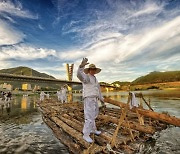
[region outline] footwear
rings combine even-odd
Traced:
[[[101,133],[101,131],[96,130],[91,133],[93,133],[97,135],[100,135]]]
[[[93,143],[93,140],[88,136],[90,135],[83,135],[83,139],[89,143]]]

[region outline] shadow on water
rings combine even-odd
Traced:
[[[42,120],[41,114],[39,112],[35,102],[36,102],[37,98],[38,97],[14,97],[10,102],[8,107],[7,103],[3,104],[1,101],[0,122],[0,153],[9,153],[7,154],[15,153],[19,154],[20,153],[24,154],[25,153],[31,154],[38,153],[56,154],[61,153],[68,153],[68,152],[65,146],[60,143],[58,139],[56,139],[51,130],[46,125]]]

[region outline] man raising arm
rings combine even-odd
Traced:
[[[97,135],[101,134],[101,131],[98,131],[96,127],[95,120],[99,112],[98,102],[97,102],[99,99],[102,103],[104,100],[101,93],[99,84],[95,76],[95,74],[99,73],[101,70],[101,69],[96,67],[94,64],[90,64],[88,69],[84,67],[89,64],[87,58],[83,58],[83,59],[79,67],[77,72],[77,76],[82,83],[83,87],[83,91],[84,107],[84,115],[85,121],[83,129],[83,139],[90,143],[94,142],[93,141],[90,137],[90,133],[93,133]]]

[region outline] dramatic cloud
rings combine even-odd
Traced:
[[[22,5],[19,1],[16,1],[16,3],[13,3],[9,0],[5,1],[1,1],[0,4],[0,13],[5,13],[9,15],[12,15],[24,18],[37,19],[38,17],[37,15],[33,15],[32,13],[27,10],[24,9]]]
[[[6,0],[8,1],[1,1],[0,4],[0,46],[3,45],[10,45],[20,43],[25,38],[25,34],[17,29],[13,26],[10,23],[16,23],[16,22],[13,18],[13,16],[20,17],[20,18],[37,19],[37,14],[36,16],[31,13],[23,8],[20,2],[16,1],[16,3],[13,3],[9,0],[10,1]],[[11,22],[9,23],[8,23],[8,21]],[[5,19],[7,20],[2,20]],[[4,19],[1,19],[2,18]]]
[[[140,68],[148,62],[147,67],[151,65],[150,63],[156,64],[156,66],[153,66],[151,72],[153,69],[157,69],[161,68],[162,64],[167,65],[171,65],[172,61],[166,60],[175,55],[173,49],[180,47],[180,17],[177,17],[166,23],[160,26],[144,30],[139,33],[123,35],[123,34],[116,35],[116,38],[113,32],[111,36],[109,33],[109,39],[102,40],[86,48],[86,55],[84,51],[78,51],[78,55],[84,57],[88,57],[91,63],[95,63],[107,68],[106,66],[103,66],[103,64],[107,64],[109,70],[112,65],[118,66],[117,68],[124,72],[131,66],[134,71],[133,75],[137,69],[135,67]],[[75,59],[79,57],[74,55],[74,51],[72,51],[67,53],[63,53],[64,57],[70,57],[72,54]],[[119,64],[126,64],[126,67],[122,66]],[[113,75],[114,77],[116,71],[114,71]],[[127,75],[125,72],[123,76]],[[164,70],[164,67],[161,69]]]
[[[21,65],[22,61],[34,61],[33,65],[28,62],[28,66],[43,72],[49,73],[59,78],[66,78],[65,63],[74,63],[74,69],[75,73],[83,57],[87,57],[90,63],[93,63],[102,68],[102,72],[98,76],[99,80],[110,82],[115,80],[126,81],[131,81],[140,76],[148,73],[154,71],[179,70],[180,66],[180,54],[179,50],[180,46],[180,5],[179,1],[163,1],[159,0],[153,1],[149,0],[145,1],[141,0],[137,1],[132,0],[128,1],[120,0],[92,1],[84,0],[81,4],[79,0],[70,1],[66,0],[54,0],[42,2],[38,1],[35,3],[31,1],[9,1],[0,1],[0,58],[2,62],[6,61],[7,65],[14,65],[10,62],[16,61],[15,65]],[[74,80],[78,79],[74,75]]]
[[[17,30],[11,26],[7,23],[0,19],[0,46],[3,45],[8,45],[15,44],[20,42],[24,39],[25,35],[21,32]]]
[[[87,52],[81,50],[77,51],[75,50],[70,51],[61,52],[57,55],[60,55],[58,56],[60,59],[69,60],[74,60],[82,57],[86,57],[87,56]]]
[[[20,61],[23,60],[33,60],[38,59],[45,58],[49,56],[56,56],[56,51],[51,49],[52,50],[41,48],[35,48],[30,46],[24,45],[14,45],[16,46],[2,47],[1,49],[0,56],[0,60],[2,60],[15,59]]]
[[[159,5],[154,2],[155,3],[149,3],[149,1],[147,1],[143,7],[142,6],[142,10],[140,7],[140,10],[139,10],[132,15],[132,17],[135,17],[145,15],[153,14],[157,14],[161,12],[162,12],[163,8],[165,4],[163,3]]]

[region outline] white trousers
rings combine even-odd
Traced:
[[[61,99],[61,95],[58,95],[58,101],[62,100]]]
[[[92,97],[92,98],[90,97],[88,97],[84,99],[84,115],[85,121],[83,130],[83,134],[86,135],[90,135],[91,132],[97,130],[95,122],[96,117],[98,116],[99,110],[97,99],[97,98]]]
[[[67,96],[66,95],[62,95],[61,98],[61,102],[63,103],[67,103]]]
[[[40,96],[40,101],[43,101],[44,100],[44,96]]]

